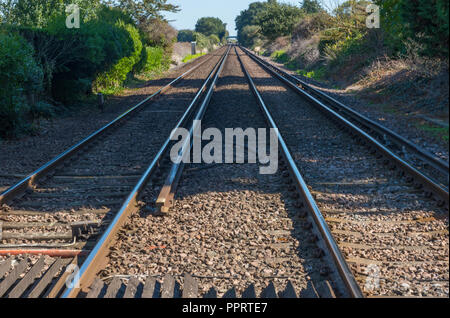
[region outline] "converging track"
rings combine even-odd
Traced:
[[[95,133],[0,195],[0,297],[77,297],[100,298],[243,297],[369,297],[389,296],[448,297],[448,172],[445,181],[446,164],[404,139],[257,57],[247,50],[234,46],[227,46],[195,62],[190,70],[103,129]],[[207,128],[217,128],[226,136],[226,128],[272,128],[278,131],[278,171],[274,174],[260,174],[261,165],[248,162],[250,147],[246,147],[244,158],[237,155],[235,164],[172,163],[168,154],[175,142],[170,140],[171,131],[179,126],[195,132],[194,120],[202,120],[201,132],[212,132]],[[74,267],[79,267],[80,285],[67,287],[66,281]],[[178,156],[182,156],[194,146],[187,141]]]

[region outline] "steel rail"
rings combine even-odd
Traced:
[[[358,285],[333,236],[324,218],[306,184],[289,150],[289,149],[280,132],[253,80],[245,66],[237,51],[236,52],[242,69],[249,83],[250,88],[255,96],[262,111],[270,127],[277,131],[279,145],[281,145],[281,152],[286,161],[297,186],[321,234],[337,267],[341,278],[347,288],[350,295],[354,298],[363,298],[363,294]]]
[[[162,94],[175,84],[211,59],[212,59],[213,55],[211,56],[173,80],[171,82],[129,109],[112,121],[62,153],[58,155],[48,162],[17,183],[1,193],[0,194],[0,206],[8,202],[19,194],[25,191],[52,170],[54,170],[57,166],[77,153],[82,149],[108,131],[113,127],[126,118],[137,111],[142,109],[143,104],[144,105],[152,99]]]
[[[267,66],[284,76],[301,85],[301,88],[324,100],[340,112],[345,113],[361,125],[378,133],[383,136],[389,136],[398,146],[407,148],[413,152],[419,158],[442,173],[448,176],[449,168],[449,163],[439,158],[390,129],[363,115],[351,108],[345,105],[339,101],[307,83],[304,81],[258,57],[247,49],[241,47],[247,53]]]
[[[119,230],[131,214],[137,211],[137,203],[139,198],[154,172],[159,165],[162,158],[169,148],[172,141],[172,133],[166,140],[157,154],[149,166],[125,201],[120,209],[105,231],[95,245],[82,265],[78,273],[79,274],[78,285],[67,287],[61,297],[64,298],[75,298],[81,289],[89,287],[107,255],[109,248],[114,242],[115,237]],[[174,130],[181,127],[190,116],[195,109],[197,103],[211,80],[213,75],[224,62],[229,51],[229,47],[218,63],[209,75],[183,115],[174,128]]]
[[[394,153],[379,141],[338,113],[304,90],[300,88],[294,83],[255,58],[246,50],[243,51],[264,69],[273,75],[301,96],[305,97],[323,112],[330,118],[349,130],[355,135],[359,136],[360,139],[365,141],[386,158],[394,162],[395,166],[401,168],[406,173],[410,175],[420,185],[429,191],[429,196],[435,195],[438,202],[441,206],[449,204],[449,191],[421,172]]]
[[[156,202],[156,205],[160,213],[167,213],[173,204],[173,200],[178,182],[183,170],[184,166],[183,160],[185,156],[189,155],[188,150],[192,150],[194,132],[195,132],[198,126],[198,121],[202,120],[210,102],[219,77],[226,62],[231,47],[230,45],[223,62],[216,73],[213,80],[195,117],[189,132],[189,139],[186,139],[177,155],[177,158],[171,158],[175,159],[165,183],[161,190]]]

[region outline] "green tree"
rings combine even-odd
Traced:
[[[27,115],[30,111],[33,105],[31,96],[40,92],[42,85],[42,71],[36,62],[33,57],[33,48],[21,37],[17,35],[7,34],[0,33],[0,132],[0,136],[13,136],[24,124]]]
[[[253,25],[246,25],[241,31],[239,37],[239,42],[245,46],[251,48],[262,44],[263,39],[261,35],[261,29],[259,26]]]
[[[300,20],[304,13],[301,9],[293,5],[287,4],[281,4],[275,1],[269,1],[266,10],[259,16],[258,20],[258,24],[261,28],[261,31],[264,36],[272,40],[276,39],[277,37],[290,35],[294,27]]]
[[[250,4],[248,9],[241,11],[240,15],[235,19],[236,25],[236,29],[238,32],[242,30],[245,26],[253,25],[257,25],[258,23],[258,19],[267,8],[268,4],[268,2],[255,2]]]
[[[225,36],[227,31],[226,29],[226,25],[223,21],[218,18],[210,17],[205,17],[198,20],[195,29],[196,32],[204,34],[205,36],[216,35],[221,39]]]
[[[168,22],[159,18],[156,18],[149,20],[145,23],[140,25],[141,36],[144,43],[149,46],[157,47],[161,47],[165,49],[169,49],[176,40],[178,34],[177,30],[172,27]]]
[[[180,42],[190,42],[195,41],[195,32],[191,30],[180,30],[178,33],[177,41]]]
[[[113,6],[117,6],[130,14],[139,25],[153,19],[157,18],[163,20],[165,19],[160,12],[176,12],[180,11],[178,6],[167,3],[168,0],[110,0],[106,2]]]
[[[238,41],[243,44],[250,47],[252,46],[252,43],[257,39],[252,39],[252,37],[257,37],[261,38],[261,28],[258,26],[259,18],[264,12],[267,8],[269,3],[267,2],[254,2],[249,5],[248,9],[241,11],[240,15],[235,19]]]
[[[0,11],[5,23],[29,27],[43,28],[54,18],[59,15],[65,14],[66,6],[70,4],[77,4],[80,8],[81,14],[84,21],[92,18],[100,4],[100,0],[2,0],[0,3]]]
[[[305,0],[301,2],[301,8],[305,13],[310,14],[318,13],[324,10],[318,0]]]
[[[211,44],[214,45],[218,45],[220,42],[220,40],[218,36],[214,34],[213,34],[208,37],[208,38]]]
[[[388,44],[400,51],[403,47],[403,43],[408,39],[414,40],[424,45],[425,49],[424,54],[431,55],[444,55],[448,56],[449,52],[448,48],[449,42],[449,0],[379,0],[375,2],[381,6],[381,25],[386,32],[389,43]]]

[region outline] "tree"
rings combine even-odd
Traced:
[[[244,27],[251,25],[256,25],[258,24],[258,20],[259,18],[266,9],[268,5],[268,2],[255,2],[250,4],[248,9],[246,10],[241,11],[240,15],[236,18],[235,23],[236,21],[236,29],[238,32],[243,30]]]
[[[245,46],[251,48],[255,47],[256,46],[261,45],[262,40],[261,33],[261,29],[259,26],[253,25],[246,25],[241,31],[239,37],[239,42]]]
[[[180,11],[178,6],[166,3],[169,0],[110,0],[106,2],[113,6],[117,6],[130,14],[138,24],[144,23],[151,20],[157,18],[163,20],[165,19],[161,14],[161,12],[176,12]]]
[[[50,20],[65,13],[66,6],[70,4],[77,4],[80,8],[82,18],[85,20],[92,17],[100,4],[100,0],[21,0],[4,0],[0,2],[0,12],[3,17],[4,23],[13,24],[28,27],[44,28],[48,24]]]
[[[178,42],[191,42],[195,41],[195,36],[194,31],[190,30],[180,30],[178,33],[178,39],[177,37]]]
[[[389,44],[395,48],[401,50],[405,41],[411,39],[424,45],[425,49],[424,53],[428,55],[443,55],[448,56],[449,22],[449,4],[448,0],[382,0],[375,1],[381,8],[381,24],[387,35]]]
[[[261,31],[263,35],[272,40],[276,39],[277,37],[290,35],[294,27],[300,20],[304,13],[301,9],[293,5],[276,3],[276,1],[269,1],[268,5],[266,9],[261,15],[258,19],[258,24],[261,28]]]
[[[167,21],[162,20],[158,18],[155,18],[148,21],[140,26],[141,34],[143,42],[148,45],[162,47],[166,49],[170,47],[176,40],[178,34],[177,30],[170,25]]]
[[[320,4],[318,0],[303,0],[301,4],[301,9],[307,14],[312,14],[321,12],[323,9]]]
[[[223,23],[219,18],[209,17],[206,17],[199,19],[196,25],[195,30],[197,32],[204,34],[205,36],[209,36],[214,34],[216,35],[221,39],[225,36],[227,31],[226,28],[226,23]]]
[[[218,36],[214,34],[213,34],[208,37],[208,38],[211,44],[214,45],[218,45],[220,42],[220,40]]]

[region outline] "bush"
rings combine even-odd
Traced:
[[[448,58],[449,50],[449,0],[413,0],[378,0],[374,1],[381,6],[381,25],[386,33],[386,43],[393,49],[401,53],[405,53],[406,47],[404,43],[411,39],[411,40],[420,42],[424,44],[424,50],[420,53],[430,56],[444,56]]]
[[[64,103],[70,103],[79,98],[80,96],[90,94],[91,90],[92,84],[97,75],[109,70],[123,58],[132,56],[136,49],[135,46],[138,45],[135,40],[136,33],[135,29],[127,27],[121,22],[113,24],[95,19],[84,23],[82,28],[78,29],[67,29],[64,22],[65,17],[61,16],[51,22],[46,30],[48,34],[59,40],[64,48],[68,48],[59,57],[53,80],[52,91],[54,98]],[[122,75],[124,65],[119,65],[119,70],[113,70],[114,76],[113,81],[117,80],[117,71]],[[125,67],[129,63],[124,63]]]
[[[209,51],[213,50],[214,48],[215,43],[216,39],[215,37],[208,37],[201,33],[195,32],[194,35],[195,38],[194,39],[197,44],[197,47],[200,49],[205,49]]]
[[[153,19],[139,26],[141,33],[142,42],[147,46],[154,47],[163,47],[166,51],[170,51],[173,45],[173,43],[177,41],[177,37],[178,33],[168,22],[160,19]]]
[[[243,45],[250,48],[253,48],[257,46],[261,46],[262,45],[264,40],[262,36],[260,34],[261,29],[259,26],[253,25],[249,25],[244,27],[240,33],[239,38],[239,42]]]
[[[132,42],[127,44],[132,46],[131,54],[121,59],[107,71],[100,74],[96,79],[94,83],[94,89],[98,91],[106,89],[113,89],[121,87],[127,78],[128,74],[132,71],[135,65],[139,62],[141,58],[141,54],[143,47],[142,43],[140,39],[139,31],[133,26],[129,24],[125,24],[120,21],[115,25],[121,29],[126,30]]]
[[[213,45],[217,45],[220,44],[221,41],[217,35],[213,34],[208,37],[209,42]]]
[[[293,5],[285,4],[281,4],[277,2],[270,2],[266,8],[261,14],[258,18],[258,24],[261,28],[261,33],[266,37],[272,40],[276,39],[278,37],[291,35],[294,27],[300,20],[304,14],[301,9]]]
[[[33,48],[21,37],[17,35],[0,34],[0,136],[10,137],[16,134],[19,130],[28,126],[26,120],[32,106],[36,95],[40,93],[42,87],[43,73],[33,57]]]
[[[164,48],[158,47],[147,47],[142,50],[141,59],[137,65],[136,64],[135,72],[141,74],[141,73],[152,76],[152,75],[159,74],[169,69],[170,65],[170,58],[165,52]]]

